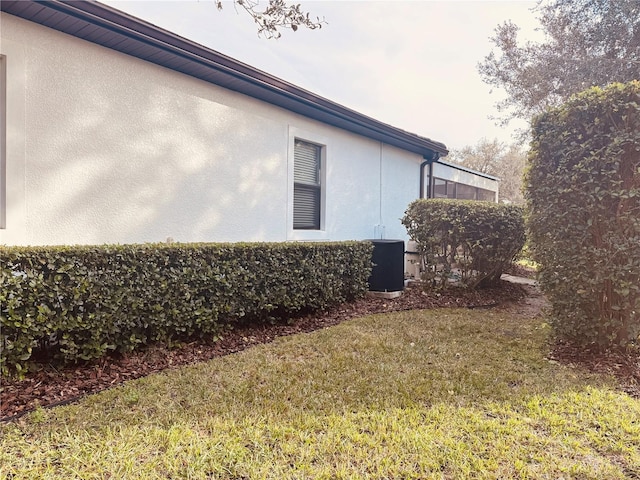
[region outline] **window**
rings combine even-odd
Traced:
[[[495,192],[477,187],[434,177],[433,182],[433,198],[447,198],[468,200],[495,201]]]
[[[433,185],[433,197],[436,198],[446,198],[447,196],[447,183],[445,180],[437,179],[439,178],[434,178]]]
[[[456,193],[456,198],[466,200],[476,200],[476,187],[468,185],[462,184],[457,184]]]
[[[437,178],[434,178],[434,182],[433,189],[434,187],[433,198],[456,198],[456,183]]]
[[[293,229],[319,230],[321,221],[321,169],[322,147],[318,145],[296,139],[294,145],[294,187],[293,210]]]
[[[495,192],[488,190],[480,188],[478,188],[478,200],[495,202]]]

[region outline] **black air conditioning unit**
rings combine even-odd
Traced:
[[[403,291],[404,287],[404,240],[397,240],[374,239],[368,240],[374,245],[372,260],[374,265],[368,282],[370,291],[377,292],[396,292]]]

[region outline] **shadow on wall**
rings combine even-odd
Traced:
[[[372,236],[374,225],[379,223],[380,215],[379,209],[380,197],[379,142],[359,137],[356,141],[359,148],[354,148],[354,139],[349,137],[338,137],[331,146],[331,159],[327,162],[326,203],[325,228],[331,235],[331,240],[350,240],[368,238]]]
[[[27,242],[34,244],[112,243],[163,241],[170,237],[178,241],[284,240],[286,233],[287,175],[286,155],[287,149],[286,122],[268,118],[269,111],[250,99],[166,69],[108,51],[100,47],[90,45],[72,50],[50,48],[36,53],[47,59],[31,59],[28,75],[26,178],[28,223]]]

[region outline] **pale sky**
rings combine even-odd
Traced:
[[[523,1],[300,1],[302,8],[316,16],[324,17],[327,23],[322,29],[313,31],[302,29],[295,32],[285,31],[279,40],[260,38],[251,18],[229,1],[225,1],[223,11],[218,11],[212,0],[146,1],[103,0],[103,2],[287,81],[378,120],[446,144],[451,149],[476,144],[482,137],[511,143],[513,131],[525,123],[514,123],[508,128],[499,127],[486,117],[497,114],[494,104],[502,96],[481,81],[476,66],[491,50],[489,38],[498,24],[510,19],[522,28],[522,38],[539,38],[535,13],[531,11],[537,2]]]

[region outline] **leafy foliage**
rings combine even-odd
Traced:
[[[287,28],[296,31],[302,26],[311,30],[320,29],[325,22],[317,16],[314,21],[309,14],[301,10],[300,4],[290,4],[283,0],[268,0],[267,6],[263,9],[258,8],[259,4],[259,0],[234,0],[235,4],[245,10],[254,21],[258,27],[258,34],[263,35],[268,38],[277,38],[281,37],[280,28]],[[223,2],[219,0],[215,0],[216,6],[220,11],[223,7]]]
[[[69,362],[97,358],[110,351],[129,351],[153,341],[170,342],[194,336],[202,337],[218,335],[223,327],[242,321],[267,321],[303,311],[321,309],[363,295],[368,289],[367,281],[370,274],[372,245],[367,242],[342,242],[338,243],[234,244],[155,244],[111,246],[41,247],[0,247],[0,321],[0,366],[4,375],[12,371],[20,373],[29,368],[29,361],[35,354]]]
[[[412,239],[417,243],[424,272],[423,279],[427,285],[446,286],[454,271],[459,272],[460,280],[463,285],[472,288],[494,285],[498,282],[503,271],[513,260],[525,243],[523,212],[522,208],[516,206],[482,202],[441,199],[420,199],[410,204],[402,221]]]
[[[615,84],[603,89],[594,87],[574,97],[563,106],[553,109],[537,118],[533,126],[533,139],[526,182],[526,196],[529,210],[528,225],[533,256],[540,265],[540,283],[553,306],[553,323],[559,337],[585,347],[602,349],[629,345],[637,340],[640,333],[640,81],[627,84]]]
[[[518,41],[519,27],[510,21],[498,26],[492,40],[497,50],[490,53],[478,67],[485,82],[492,86],[505,89],[508,97],[497,105],[498,109],[505,113],[504,124],[514,117],[528,120],[533,116],[542,113],[548,106],[557,106],[574,94],[592,86],[604,86],[613,82],[625,82],[640,78],[640,3],[636,0],[542,0],[537,9],[545,39],[539,43],[529,41],[523,44]]]

